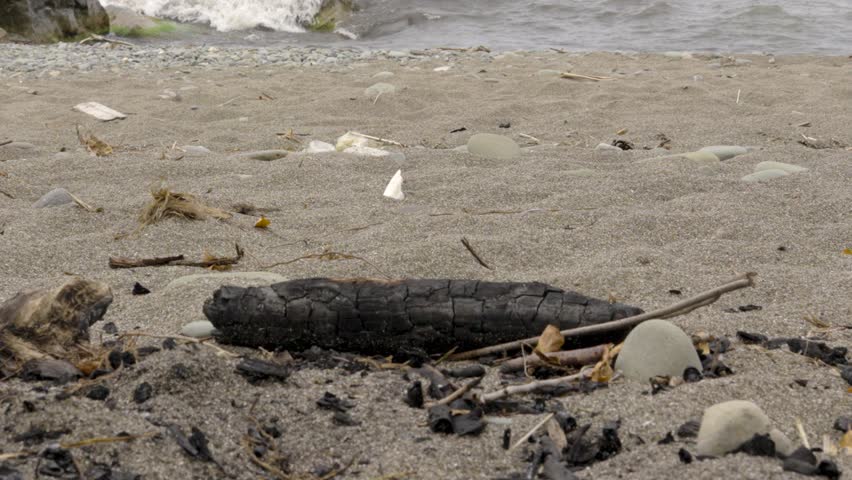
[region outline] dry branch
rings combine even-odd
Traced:
[[[561,332],[566,339],[612,332],[631,328],[647,320],[659,318],[668,318],[675,314],[681,314],[689,312],[698,306],[705,306],[717,300],[725,293],[754,285],[754,278],[756,274],[751,272],[736,277],[723,285],[684,300],[668,307],[622,319],[610,322],[576,328],[566,329]],[[449,360],[466,360],[486,355],[519,349],[524,343],[533,344],[538,342],[539,336],[500,344],[452,355]]]
[[[604,353],[606,346],[605,344],[586,348],[538,354],[545,356],[547,361],[539,357],[519,358],[513,359],[503,363],[500,367],[501,372],[510,373],[525,369],[525,359],[526,361],[526,368],[547,366],[574,367],[578,367],[593,364],[600,360]]]
[[[480,265],[489,270],[493,270],[493,268],[486,264],[479,255],[473,248],[469,241],[468,241],[466,237],[462,237],[461,242],[465,247],[471,254]]]
[[[496,391],[481,395],[478,399],[483,403],[498,400],[510,395],[534,392],[542,389],[546,389],[566,385],[588,377],[588,373],[581,372],[576,374],[562,377],[536,381],[525,384],[505,387]]]
[[[121,257],[109,257],[109,266],[114,269],[129,268],[151,267],[156,266],[189,266],[205,268],[214,268],[229,267],[238,264],[244,255],[243,249],[235,243],[236,255],[232,257],[217,257],[206,253],[201,261],[185,260],[184,255],[180,255],[164,257],[141,258]]]

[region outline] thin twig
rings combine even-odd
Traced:
[[[493,401],[515,394],[528,393],[542,389],[560,386],[588,377],[589,373],[582,371],[576,374],[544,380],[536,381],[520,385],[508,386],[496,391],[485,394],[478,397],[482,403]]]
[[[738,90],[736,98],[736,104],[738,104],[740,103],[740,99],[741,89],[738,89]]]
[[[539,139],[530,135],[522,133],[519,133],[519,136],[526,138],[533,141],[538,144],[542,143],[541,142]]]
[[[440,405],[447,405],[459,398],[476,386],[481,382],[484,377],[478,377],[465,384],[449,395],[435,402],[430,402],[424,405],[427,408]]]
[[[474,249],[466,238],[467,237],[462,237],[461,242],[471,254],[480,265],[489,270],[493,270],[493,268],[486,264]]]
[[[180,340],[189,343],[193,343],[205,345],[217,350],[221,354],[233,358],[238,358],[242,356],[240,355],[229,351],[212,343],[205,341],[210,339],[210,337],[202,338],[197,338],[179,335],[166,335],[152,334],[144,332],[135,332],[130,332],[122,333],[119,338],[130,336],[131,337],[135,337],[137,336],[155,338]]]
[[[0,146],[4,146],[13,143],[13,140],[9,140],[1,142],[0,141]]]
[[[510,452],[525,442],[539,429],[547,423],[551,419],[556,415],[552,412],[548,414],[528,432],[523,436],[513,445],[509,449]]]
[[[796,417],[795,422],[796,429],[802,443],[806,448],[810,450],[810,444],[806,433],[803,425],[801,419],[797,418]]]
[[[71,193],[67,192],[68,194],[77,205],[86,210],[93,213],[96,213],[100,210],[86,203],[78,197]]]
[[[85,44],[90,42],[95,41],[110,43],[131,47],[135,47],[136,45],[124,41],[111,39],[97,34],[90,34],[92,35],[80,41],[79,44]]]
[[[582,366],[595,363],[600,360],[605,350],[606,345],[598,345],[593,347],[540,354],[545,356],[547,360],[536,357],[529,358],[525,355],[521,358],[516,358],[503,363],[500,367],[501,372],[510,373],[522,369],[526,372],[528,367],[544,367],[556,365],[565,367],[574,366]],[[522,346],[521,351],[525,351]]]
[[[238,96],[232,98],[218,105],[217,106],[217,107],[221,107],[225,106],[238,99],[242,97],[242,95],[238,95]]]
[[[2,194],[7,197],[11,199],[15,199],[17,198],[13,195],[5,191],[1,190],[0,189],[0,194]]]
[[[583,327],[568,329],[561,331],[562,335],[566,338],[578,337],[624,330],[635,326],[647,320],[668,316],[676,312],[687,311],[696,304],[707,305],[719,299],[722,294],[754,285],[754,279],[756,273],[751,272],[736,277],[723,285],[699,294],[667,307],[615,321]],[[524,343],[534,344],[538,342],[539,336],[529,338],[501,344],[452,355],[449,360],[465,360],[495,353],[518,349]]]
[[[402,147],[406,147],[406,145],[396,141],[382,138],[374,136],[364,134],[357,132],[352,132],[348,132],[353,135],[383,143],[397,146]]]

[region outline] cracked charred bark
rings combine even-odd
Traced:
[[[204,313],[221,333],[219,340],[230,344],[271,349],[303,350],[315,346],[372,354],[390,354],[405,350],[417,349],[440,354],[454,347],[470,349],[537,335],[550,323],[564,329],[603,323],[643,313],[640,309],[619,303],[610,303],[540,283],[504,283],[469,280],[404,280],[388,282],[369,280],[348,280],[318,278],[294,280],[263,287],[220,287],[205,304]],[[593,344],[601,338],[583,338],[584,344]]]

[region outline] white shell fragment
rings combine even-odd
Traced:
[[[343,151],[348,148],[355,146],[373,146],[370,141],[366,138],[358,135],[356,135],[351,132],[347,132],[347,133],[338,138],[336,144],[336,149],[339,151]]]
[[[102,121],[109,121],[117,119],[122,119],[126,118],[126,115],[96,102],[88,102],[79,104],[73,107],[76,110],[94,117]]]
[[[402,200],[406,197],[402,191],[403,178],[402,175],[401,170],[398,170],[389,182],[383,194],[385,196],[397,200]]]

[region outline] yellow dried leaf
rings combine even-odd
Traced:
[[[848,255],[852,255],[852,248],[845,248],[842,252],[843,254]]]
[[[843,436],[840,441],[839,446],[840,449],[845,449],[847,454],[852,454],[852,430],[848,430]]]
[[[540,337],[535,350],[542,353],[550,353],[559,351],[564,343],[564,337],[560,332],[559,328],[553,325],[548,325],[545,329]]]
[[[264,216],[260,216],[262,217],[254,224],[255,228],[267,228],[270,224],[271,223],[269,219]]]

